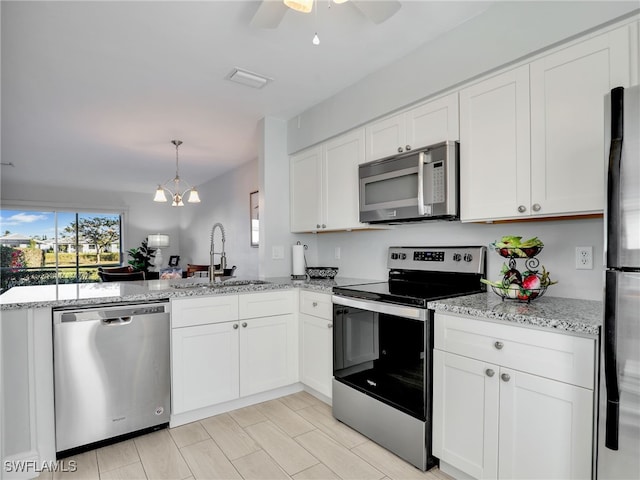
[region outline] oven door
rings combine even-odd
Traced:
[[[429,310],[333,296],[334,342],[334,361],[333,372],[335,380],[344,384],[423,421],[427,418],[431,384],[432,336],[433,322],[428,320]]]

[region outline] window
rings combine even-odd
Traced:
[[[118,213],[99,213],[85,212],[2,210],[0,212],[0,239],[1,259],[0,292],[17,285],[33,285],[98,281],[97,270],[98,266],[116,266],[122,264],[122,215]]]

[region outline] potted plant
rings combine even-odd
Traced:
[[[148,247],[147,243],[146,239],[141,242],[140,247],[130,249],[126,252],[133,258],[127,262],[131,265],[134,271],[141,271],[148,273],[151,266],[153,265],[152,260],[155,256],[155,250]]]

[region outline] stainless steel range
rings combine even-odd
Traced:
[[[431,455],[433,312],[427,309],[427,301],[485,291],[480,279],[486,275],[486,247],[389,247],[387,260],[389,276],[386,282],[338,287],[333,288],[334,319],[333,416],[424,471],[437,464],[437,459]]]

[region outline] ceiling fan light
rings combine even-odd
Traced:
[[[313,0],[283,0],[284,4],[288,7],[292,9],[304,13],[308,13],[312,11],[313,5]]]
[[[333,0],[333,3],[338,4],[346,3],[349,0]]]
[[[197,190],[194,186],[194,188],[192,188],[189,195],[188,200],[189,203],[200,203],[201,201]]]
[[[154,202],[168,202],[165,191],[163,189],[159,184],[158,187],[155,193],[154,200]]]

